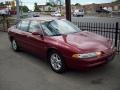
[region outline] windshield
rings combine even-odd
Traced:
[[[43,23],[42,25],[43,31],[44,29],[45,34],[50,35],[60,35],[72,33],[79,32],[81,31],[79,28],[72,23],[66,20],[54,20],[52,21]]]

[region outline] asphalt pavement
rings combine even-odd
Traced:
[[[52,71],[46,62],[32,55],[25,52],[15,52],[11,49],[10,44],[7,33],[3,32],[0,32],[0,90],[120,90],[120,55],[117,55],[115,59],[107,65],[103,66],[87,71],[80,71],[70,70],[63,74],[58,74]]]

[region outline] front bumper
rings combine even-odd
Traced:
[[[66,59],[66,63],[68,67],[68,68],[77,69],[87,69],[98,66],[102,65],[106,63],[108,63],[108,62],[113,60],[116,54],[116,50],[114,47],[114,49],[110,51],[110,50],[105,52],[103,55],[95,58],[85,59],[79,59],[71,58],[67,57]]]

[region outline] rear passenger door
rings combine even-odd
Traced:
[[[19,44],[22,48],[27,49],[29,48],[28,43],[28,38],[27,38],[29,34],[28,30],[29,26],[29,21],[28,20],[24,20],[20,22],[17,27],[18,31],[17,29],[17,36],[16,34],[17,40]]]

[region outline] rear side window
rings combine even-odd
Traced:
[[[23,31],[27,31],[26,32],[28,31],[29,21],[21,21],[17,26],[17,28]]]

